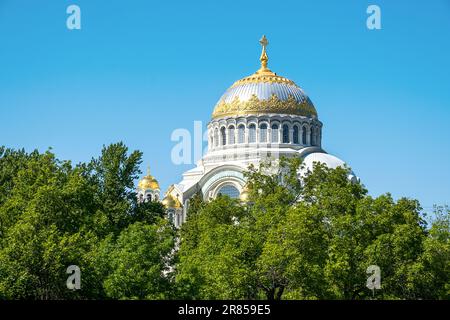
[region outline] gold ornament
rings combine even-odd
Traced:
[[[230,103],[226,103],[222,100],[216,107],[212,116],[214,118],[218,118],[226,116],[237,116],[255,114],[287,114],[304,116],[309,117],[317,117],[317,113],[313,105],[307,100],[302,101],[304,102],[298,102],[291,94],[287,100],[281,100],[274,94],[268,99],[260,99],[254,94],[248,101],[242,101],[237,97]]]

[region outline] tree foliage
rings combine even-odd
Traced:
[[[59,161],[50,150],[46,152],[15,150],[0,147],[0,299],[321,299],[450,299],[450,211],[448,207],[436,207],[432,222],[427,223],[417,200],[403,198],[394,200],[389,193],[373,198],[362,184],[348,180],[349,168],[330,169],[319,163],[299,181],[300,159],[282,160],[275,163],[263,163],[259,168],[251,167],[245,173],[249,190],[249,200],[245,203],[223,196],[205,203],[201,192],[191,199],[186,223],[177,231],[167,219],[164,207],[158,202],[138,203],[134,188],[142,155],[139,151],[130,152],[122,142],[103,147],[100,157],[75,165],[68,161]],[[72,264],[81,268],[81,290],[71,291],[66,288],[67,268]],[[381,289],[373,292],[366,287],[367,269],[372,264],[381,268]]]
[[[165,224],[163,206],[159,203],[138,204],[134,191],[134,180],[138,177],[142,154],[137,151],[129,153],[125,144],[117,143],[103,148],[101,156],[87,163],[74,166],[69,162],[57,160],[51,150],[41,154],[37,151],[29,153],[0,148],[0,299],[64,299],[153,297],[150,291],[143,295],[118,288],[112,290],[111,285],[117,278],[118,267],[126,263],[127,273],[134,269],[144,269],[144,273],[153,275],[153,283],[167,284],[167,278],[161,273],[156,273],[165,262],[164,254],[173,248],[173,230]],[[66,268],[71,265],[77,265],[81,270],[81,291],[71,291],[66,288]],[[138,245],[146,249],[145,255],[129,259],[142,251],[126,252]],[[147,283],[139,283],[132,287],[140,292],[146,292]],[[105,259],[104,252],[107,247],[113,248]],[[127,245],[128,240],[137,241]],[[162,290],[157,297],[164,295]]]
[[[377,265],[381,268],[382,289],[375,292],[375,297],[386,299],[449,299],[449,208],[441,208],[438,217],[431,227],[427,229],[418,201],[404,198],[394,201],[389,193],[376,198],[370,197],[363,185],[349,181],[350,169],[339,167],[331,170],[322,164],[316,163],[313,170],[308,172],[301,182],[297,179],[300,163],[298,159],[288,161],[283,159],[279,164],[264,163],[260,168],[252,168],[246,173],[250,190],[250,202],[243,204],[228,198],[218,198],[198,209],[181,229],[181,242],[176,279],[180,286],[189,288],[185,297],[205,299],[372,299],[374,293],[366,287],[368,265]]]

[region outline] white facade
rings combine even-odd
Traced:
[[[200,191],[205,201],[215,198],[220,192],[233,197],[239,197],[246,183],[243,173],[251,163],[257,167],[261,161],[268,159],[276,160],[282,157],[302,157],[307,168],[312,168],[314,161],[322,162],[333,168],[344,165],[343,161],[326,153],[322,148],[322,123],[318,119],[316,110],[309,98],[293,81],[275,74],[267,68],[267,55],[265,49],[267,42],[262,38],[263,50],[261,57],[261,68],[254,74],[238,81],[230,87],[220,99],[214,110],[212,118],[208,125],[208,151],[192,170],[185,172],[181,181],[171,186],[166,195],[175,198],[182,206],[178,209],[174,221],[176,226],[181,225],[186,219],[190,198]],[[303,175],[299,171],[299,178]]]

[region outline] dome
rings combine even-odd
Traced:
[[[316,118],[317,114],[315,107],[309,98],[300,87],[296,85],[293,81],[278,75],[267,68],[268,57],[266,53],[267,40],[264,35],[260,42],[263,46],[263,50],[260,58],[261,64],[261,68],[254,74],[237,81],[224,93],[216,105],[212,117],[219,118],[226,116],[235,116],[253,114],[271,114],[269,113],[282,114],[297,115]]]
[[[240,198],[241,202],[248,202],[249,198],[249,194],[250,190],[247,184],[243,187],[243,188],[240,194],[239,200]]]
[[[151,174],[150,176],[150,171],[148,168],[148,171],[147,175],[142,178],[139,182],[138,184],[138,188],[141,190],[149,190],[147,189],[156,190],[160,190],[160,187],[158,182]]]
[[[181,203],[180,202],[177,198],[175,198],[170,194],[169,194],[163,199],[162,204],[167,208],[171,208],[178,209],[182,207]]]
[[[319,162],[326,165],[329,169],[335,169],[338,167],[345,167],[346,163],[342,160],[332,155],[325,153],[319,152],[315,152],[307,155],[303,158],[303,162],[304,166],[300,171],[300,175],[304,177],[309,169],[311,172],[313,169],[314,162]],[[355,183],[360,181],[360,178],[356,176],[352,170],[348,176],[349,180]]]
[[[344,168],[345,162],[338,158],[332,155],[325,153],[318,152],[314,152],[309,154],[305,156],[303,160],[303,164],[305,165],[305,168],[312,170],[314,161],[315,162],[319,162],[325,164],[328,168],[333,169],[334,169],[340,166]]]

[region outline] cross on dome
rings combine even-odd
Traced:
[[[259,69],[258,72],[266,72],[270,71],[267,67],[268,60],[268,56],[266,52],[266,48],[269,42],[268,41],[265,35],[259,40],[261,41],[259,41],[262,47],[262,52],[260,57],[261,65],[260,71]]]
[[[259,40],[261,41],[259,41],[263,48],[264,49],[265,49],[269,42],[268,41],[265,35],[263,35],[263,37]]]

